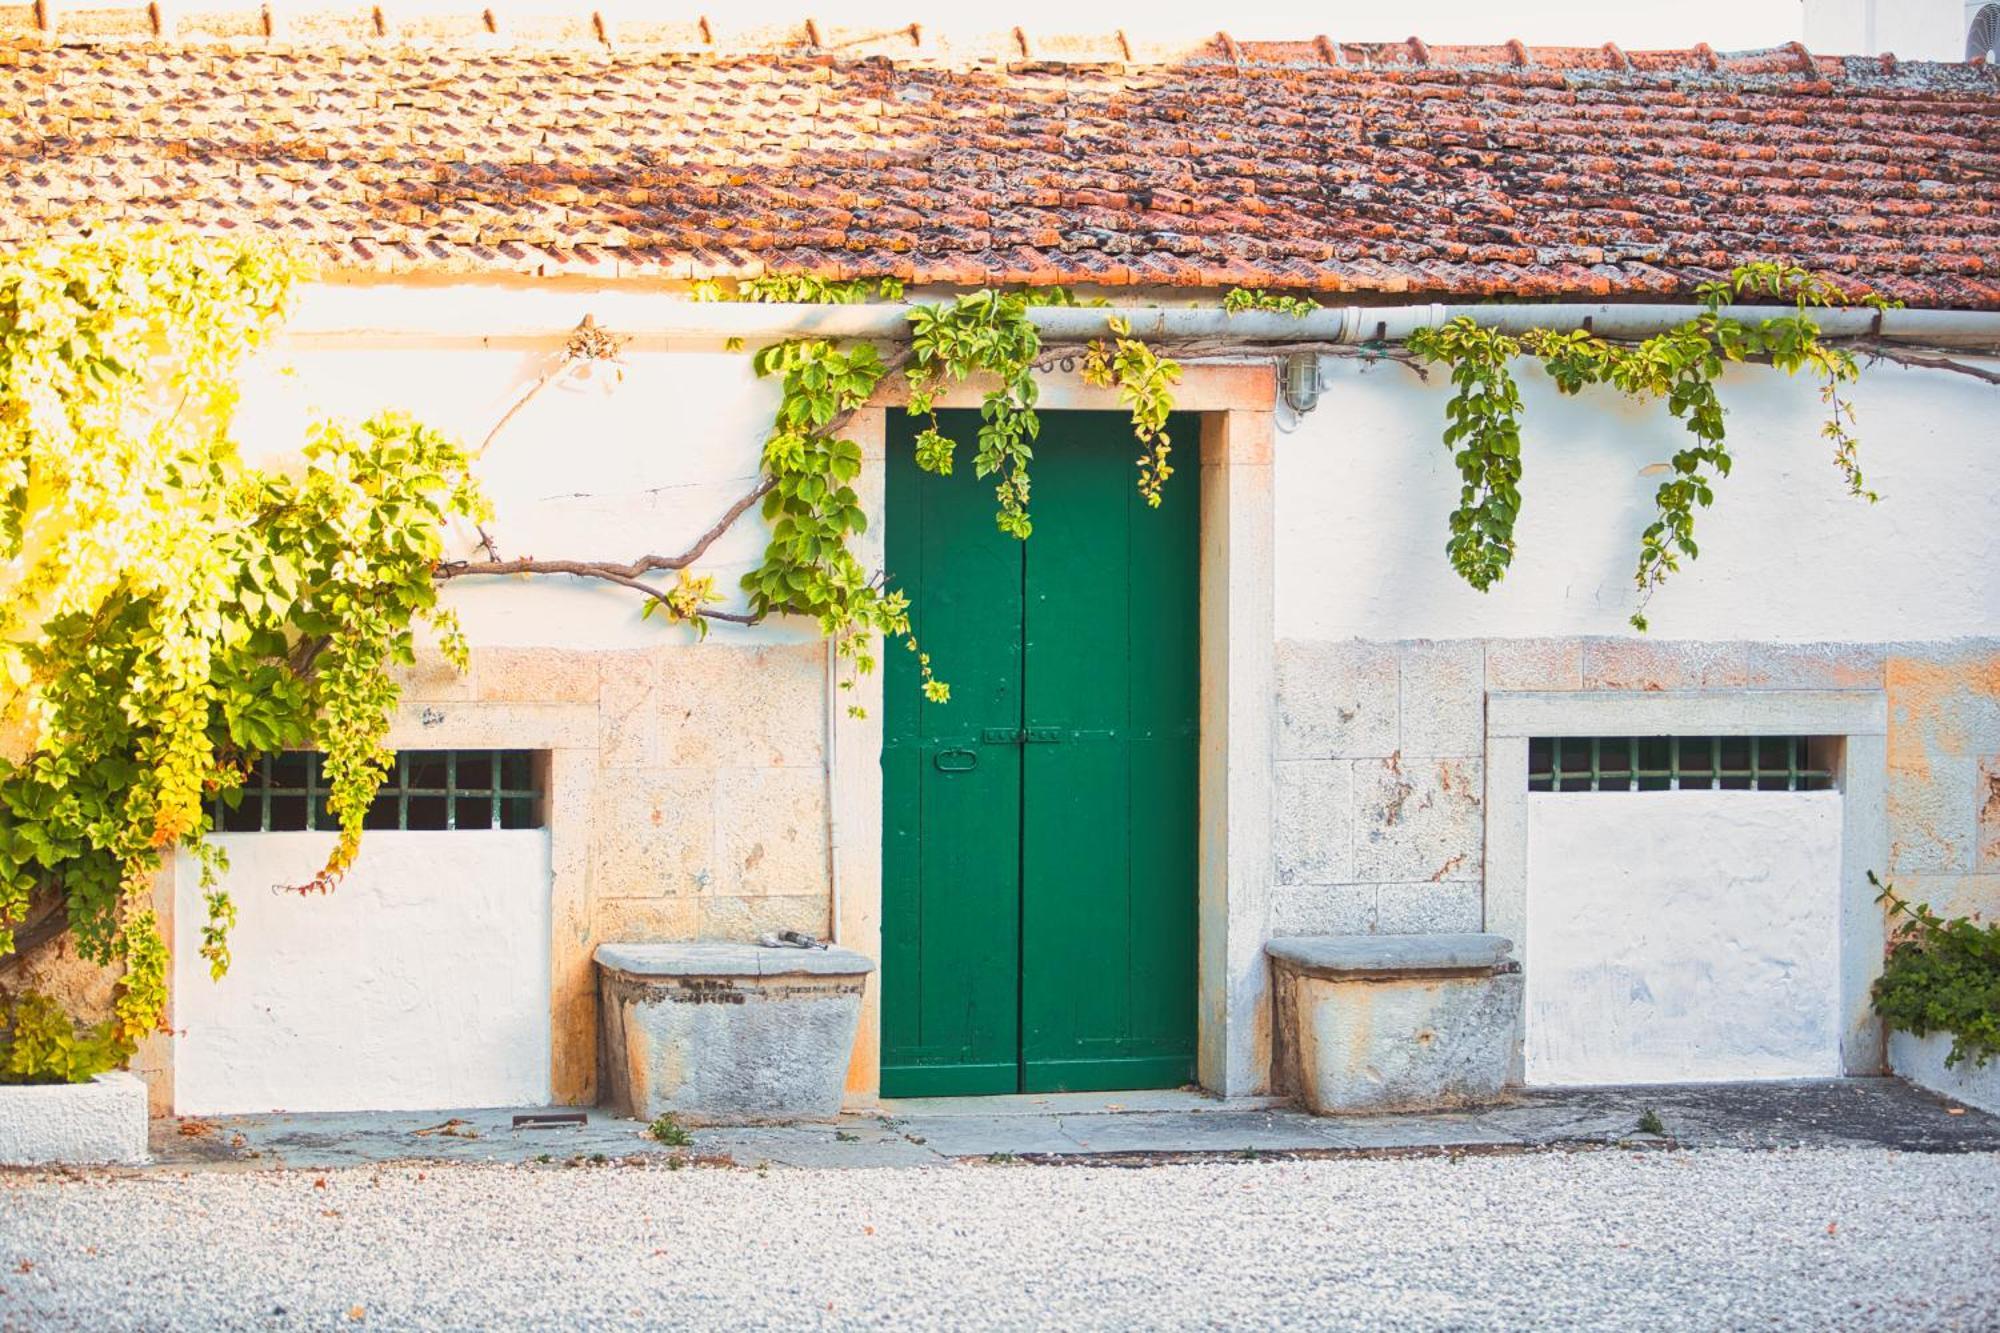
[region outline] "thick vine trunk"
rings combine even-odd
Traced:
[[[13,951],[0,954],[0,982],[17,974],[27,957],[67,932],[69,928],[66,897],[58,890],[39,890],[31,896],[27,913],[21,922],[13,927]]]

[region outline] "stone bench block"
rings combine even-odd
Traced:
[[[1265,946],[1274,970],[1275,1068],[1279,1085],[1316,1114],[1435,1110],[1495,1100],[1505,1089],[1522,1011],[1522,980],[1518,964],[1507,958],[1513,943],[1495,934],[1318,936],[1272,940]]]
[[[149,1107],[147,1086],[138,1076],[125,1072],[101,1074],[89,1082],[72,1084],[0,1085],[0,1166],[138,1164],[148,1160]]]
[[[648,1120],[669,1112],[690,1124],[744,1124],[833,1119],[838,1115],[870,960],[850,949],[774,949],[735,943],[697,942],[668,944],[606,944],[596,951],[600,985],[600,1065],[604,1098],[616,1111]]]

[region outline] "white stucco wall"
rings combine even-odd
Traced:
[[[1837,792],[1540,793],[1529,798],[1525,1060],[1530,1085],[1632,1083],[1838,1076],[1841,1071],[1839,954],[1841,799]]]
[[[512,420],[475,468],[497,516],[488,529],[505,555],[631,561],[644,553],[673,554],[686,548],[756,482],[762,448],[778,399],[776,387],[753,377],[747,352],[628,349],[622,378],[603,371],[547,389]],[[272,349],[248,374],[237,430],[247,455],[295,452],[309,418],[326,413],[358,422],[383,409],[403,409],[476,449],[510,407],[558,359],[555,347],[479,346],[461,338],[412,345],[365,338],[289,342]],[[474,645],[586,648],[644,647],[693,638],[690,632],[639,618],[642,602],[628,590],[561,579],[455,583],[447,593]],[[762,557],[766,535],[754,518],[739,523],[713,547],[702,564],[732,607],[742,605],[738,579]],[[388,287],[373,296],[347,291],[343,308],[360,307],[391,327],[428,304],[461,300],[459,290]],[[811,626],[775,623],[751,630],[716,625],[721,640],[794,641],[809,635]],[[497,294],[491,287],[474,287],[475,309],[489,308]],[[470,553],[470,533],[461,533],[455,549]]]
[[[1524,475],[1516,563],[1493,591],[1478,594],[1454,575],[1444,549],[1461,482],[1440,436],[1450,384],[1435,370],[1426,384],[1400,365],[1328,358],[1321,406],[1276,443],[1277,634],[1280,640],[1449,638],[1629,634],[1636,556],[1663,465],[1688,438],[1659,403],[1634,403],[1606,390],[1563,399],[1537,368],[1516,366],[1524,402]],[[1947,638],[1991,633],[2000,620],[2000,530],[1991,489],[1973,481],[2000,459],[2000,391],[1961,375],[1882,364],[1865,370],[1854,390],[1864,472],[1883,499],[1874,506],[1848,496],[1819,430],[1825,415],[1813,383],[1761,368],[1734,369],[1721,387],[1737,466],[1696,520],[1701,556],[1672,577],[1649,611],[1656,638],[1861,641]]]
[[[218,836],[232,863],[225,882],[239,910],[229,974],[212,982],[198,953],[204,911],[197,872],[183,857],[178,870],[174,949],[175,1109],[182,1114],[304,1110],[421,1109],[546,1103],[550,1090],[550,974],[549,843],[544,830],[435,833],[372,832],[346,880],[330,895],[275,893],[272,886],[302,883],[323,861],[333,836],[314,832]]]

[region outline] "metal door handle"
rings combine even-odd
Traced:
[[[974,750],[962,747],[955,747],[939,751],[934,758],[934,764],[940,772],[967,772],[977,767],[978,755]]]

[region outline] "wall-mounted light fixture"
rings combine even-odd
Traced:
[[[1311,412],[1317,406],[1321,390],[1319,355],[1315,352],[1294,352],[1285,357],[1281,367],[1281,391],[1284,402],[1295,413],[1301,416]]]

